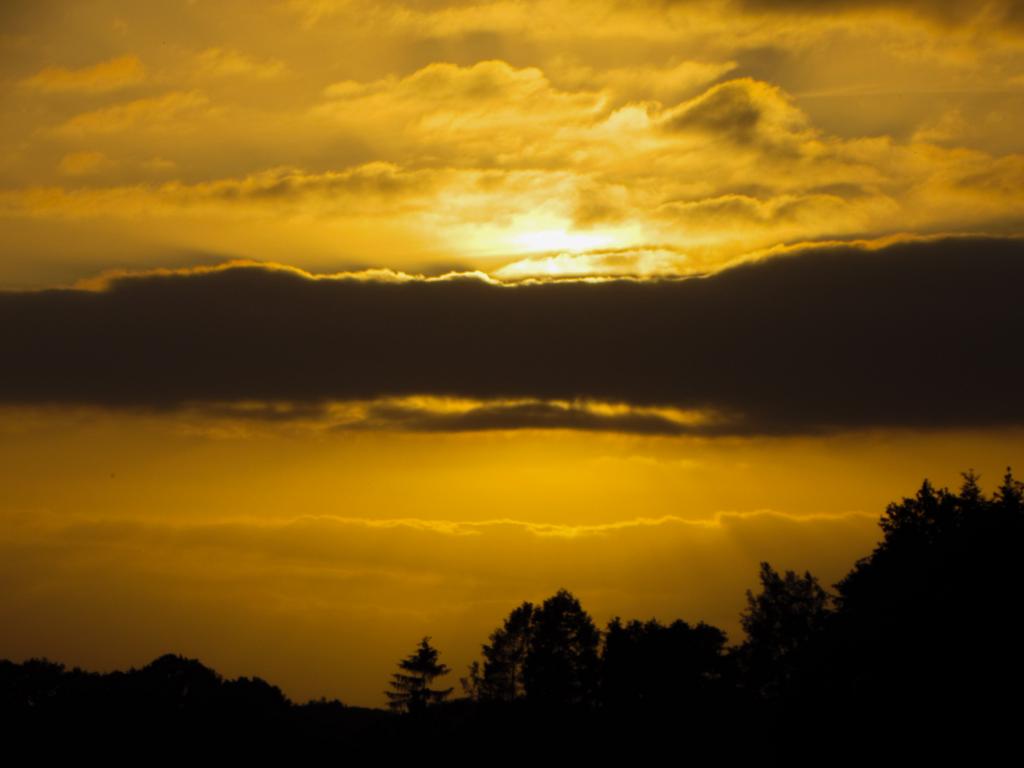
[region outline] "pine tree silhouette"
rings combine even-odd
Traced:
[[[438,661],[438,651],[430,645],[430,637],[424,637],[415,652],[401,661],[398,666],[404,671],[394,673],[390,684],[393,690],[385,692],[392,710],[413,714],[421,712],[430,706],[444,701],[453,689],[433,689],[429,686],[435,678],[445,675],[450,671],[448,666]]]

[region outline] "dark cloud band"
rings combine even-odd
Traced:
[[[118,279],[104,291],[68,290],[0,294],[0,400],[9,404],[57,403],[172,408],[188,403],[258,401],[302,404],[425,394],[486,400],[601,401],[713,411],[722,416],[713,432],[784,434],[887,426],[928,427],[1024,425],[1022,333],[1024,329],[1024,245],[1020,240],[966,238],[901,243],[874,250],[852,247],[813,248],[695,279],[495,285],[470,277],[398,283],[355,279],[313,279],[290,271],[253,267]],[[588,416],[530,406],[479,410],[455,419],[398,414],[412,429],[513,428],[517,423],[589,429]],[[652,421],[637,425],[638,432],[672,433]],[[631,432],[629,417],[622,415],[620,428]]]

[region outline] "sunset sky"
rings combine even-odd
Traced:
[[[298,700],[324,696],[379,707],[394,665],[428,634],[458,678],[511,608],[569,588],[602,627],[611,617],[707,620],[739,639],[738,616],[763,560],[834,582],[876,543],[884,505],[914,492],[925,476],[950,487],[971,467],[991,491],[1009,464],[1024,471],[1024,1],[728,0],[564,1],[172,0],[5,0],[0,7],[0,621],[0,658],[44,657],[97,670],[141,665],[168,651],[196,657],[227,675],[261,675]]]

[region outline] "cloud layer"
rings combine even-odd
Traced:
[[[628,519],[601,526],[537,525],[514,520],[464,522],[411,519],[357,520],[329,516],[270,520],[233,519],[204,522],[102,518],[7,520],[0,538],[0,577],[11,587],[0,596],[0,616],[13,630],[4,637],[8,655],[44,654],[75,664],[114,666],[120,658],[143,663],[175,641],[203,656],[279,680],[294,697],[340,696],[348,703],[379,705],[381,688],[410,639],[431,632],[442,646],[448,663],[461,673],[501,618],[524,599],[542,600],[563,585],[573,590],[602,626],[614,615],[711,621],[736,635],[744,589],[754,586],[759,555],[793,567],[809,567],[829,582],[877,540],[875,515],[851,513],[801,518],[763,511],[751,513],[724,513],[708,520]]]
[[[251,266],[119,277],[97,290],[82,289],[0,294],[0,352],[6,373],[0,382],[0,398],[10,404],[61,403],[170,408],[199,403],[280,402],[307,404],[423,395],[495,402],[452,415],[379,410],[377,416],[411,429],[446,430],[540,426],[591,428],[600,418],[579,410],[501,401],[603,402],[698,411],[707,417],[681,430],[717,434],[782,434],[891,426],[936,427],[1024,424],[1024,402],[1018,394],[1024,363],[1016,350],[1024,325],[1018,287],[1024,283],[1024,246],[1016,239],[961,238],[892,243],[884,247],[821,246],[738,266],[710,276],[678,280],[562,281],[503,285],[474,275],[405,279],[376,275],[316,278],[291,269]],[[658,419],[613,413],[608,428],[658,432]]]
[[[633,275],[701,273],[776,244],[906,234],[1019,234],[1024,217],[1024,65],[1021,2],[837,0],[817,3],[746,0],[438,1],[307,0],[201,3],[110,1],[92,12],[44,0],[6,12],[0,143],[0,287],[50,287],[117,265],[145,268],[196,263],[196,253],[282,262],[320,273],[364,265],[419,272],[442,260],[499,275],[502,269]]]

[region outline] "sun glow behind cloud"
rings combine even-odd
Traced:
[[[518,246],[517,250],[527,253],[542,253],[560,251],[573,251],[578,252],[592,249],[608,247],[614,244],[613,236],[599,233],[569,232],[564,229],[528,230],[513,236],[513,242]]]
[[[666,274],[678,266],[624,255],[665,249],[686,254],[685,272],[712,270],[758,249],[822,239],[943,231],[1007,233],[1024,214],[1020,138],[1022,68],[1013,25],[981,46],[967,34],[995,14],[903,13],[889,13],[875,4],[849,4],[877,60],[867,69],[847,16],[741,3],[699,3],[589,6],[587,10],[532,4],[386,4],[366,16],[364,4],[336,4],[310,15],[276,4],[239,34],[190,43],[191,29],[216,27],[221,10],[198,3],[187,8],[196,24],[156,29],[139,9],[120,8],[138,52],[88,37],[95,19],[62,17],[45,31],[54,49],[83,52],[53,59],[13,48],[17,72],[4,96],[9,119],[0,135],[0,164],[7,182],[0,191],[1,286],[71,282],[107,267],[106,257],[139,267],[162,265],[170,254],[220,254],[280,261],[320,272],[363,266],[415,271],[454,265],[515,276],[585,274]],[[483,51],[463,38],[477,23],[498,39]],[[409,48],[409,36],[441,34],[442,50]],[[535,14],[550,21],[546,31],[520,23]],[[273,32],[297,23],[296,45]],[[877,96],[882,76],[900,100]],[[938,80],[955,84],[955,92],[935,94]],[[767,44],[780,60],[749,52]],[[372,27],[373,50],[359,43]],[[620,250],[613,270],[604,252]],[[178,46],[152,44],[171,37]]]

